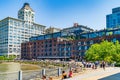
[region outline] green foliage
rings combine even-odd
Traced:
[[[120,62],[120,45],[118,41],[116,41],[115,45],[113,42],[103,41],[99,44],[95,44],[91,45],[91,47],[86,51],[86,55],[85,56],[86,60],[91,61],[105,61],[111,63],[115,61],[118,62]]]
[[[9,57],[7,56],[0,56],[0,60],[13,60],[17,57],[14,55],[9,55]]]
[[[72,35],[70,36],[65,37],[69,40],[75,40],[75,36]]]
[[[0,56],[0,60],[4,60],[4,56]]]
[[[99,53],[97,53],[99,49],[99,44],[94,44],[94,46],[93,44],[89,50],[87,50],[86,55],[86,59],[89,60],[93,61],[98,60],[96,59],[100,56],[96,55]]]
[[[113,55],[113,60],[117,62],[120,62],[120,45],[118,41],[116,41],[115,45],[115,49],[116,51]]]
[[[115,66],[116,67],[120,67],[120,63],[116,63]]]

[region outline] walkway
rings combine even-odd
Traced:
[[[113,68],[109,67],[111,68],[106,68],[106,70],[100,69],[95,70],[91,70],[91,69],[86,72],[83,74],[79,74],[70,79],[71,78],[67,79],[64,80],[120,80],[120,68]]]

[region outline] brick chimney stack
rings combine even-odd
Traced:
[[[74,23],[74,27],[77,27],[78,25],[78,23]]]

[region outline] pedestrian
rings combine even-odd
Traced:
[[[85,66],[83,67],[86,68],[86,62],[85,61],[81,63]]]
[[[95,63],[95,69],[97,69],[98,63],[98,61],[95,61],[94,65]]]
[[[73,73],[70,69],[69,73],[68,77],[69,76],[70,79],[72,77]]]
[[[65,71],[62,71],[62,80],[67,78],[67,73],[66,75]]]
[[[92,63],[92,69],[95,69],[95,65],[96,64]]]
[[[103,60],[102,65],[102,66],[105,71],[105,62]]]

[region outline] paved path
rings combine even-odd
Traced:
[[[74,78],[64,79],[67,80],[120,80],[120,68],[113,68],[109,67],[111,68],[106,68],[105,70],[101,69],[93,70],[89,70],[83,74],[79,74],[79,75],[72,77]]]

